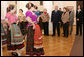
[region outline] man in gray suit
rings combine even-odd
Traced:
[[[70,36],[72,33],[73,29],[74,17],[74,12],[72,8],[69,8],[69,15],[70,27]]]

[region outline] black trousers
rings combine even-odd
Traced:
[[[56,33],[56,29],[57,29],[57,33],[59,37],[60,35],[60,24],[57,22],[53,22],[53,35],[57,34]]]
[[[61,27],[63,27],[63,22],[61,22]]]
[[[80,31],[80,35],[82,35],[82,22],[81,24],[78,20],[76,23],[76,34],[78,35]]]
[[[44,35],[49,35],[49,22],[43,22],[43,23]]]
[[[64,24],[63,23],[63,28],[64,36],[67,37],[68,37],[69,31],[69,23],[68,22]]]

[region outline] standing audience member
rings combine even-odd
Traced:
[[[47,14],[47,9],[44,9],[43,13],[41,15],[42,20],[44,29],[44,35],[48,35],[47,36],[49,35],[49,17],[50,19],[48,12]]]
[[[82,29],[83,17],[83,12],[80,7],[80,5],[78,5],[78,8],[76,14],[76,37],[79,33],[80,31],[80,37],[82,34]]]
[[[51,20],[51,21],[53,25],[53,35],[51,36],[55,36],[56,32],[55,34],[57,28],[57,33],[59,37],[60,35],[60,29],[61,17],[60,11],[58,10],[58,6],[55,6],[55,10],[52,11]]]
[[[70,34],[71,35],[73,31],[73,27],[74,19],[74,12],[72,8],[69,8],[69,17],[70,29],[69,27],[70,31],[69,30]]]
[[[69,12],[67,12],[67,8],[64,7],[63,10],[62,18],[63,26],[64,37],[68,37],[69,25]]]

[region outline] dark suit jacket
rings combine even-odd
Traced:
[[[51,18],[51,22],[61,22],[61,15],[60,11],[55,12],[55,10],[53,10],[52,13]]]
[[[82,23],[83,23],[83,11],[81,10],[78,14],[78,10],[76,13],[76,19],[79,19],[79,22]]]

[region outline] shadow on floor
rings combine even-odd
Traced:
[[[76,36],[75,39],[73,46],[71,51],[70,56],[83,56],[83,36]]]

